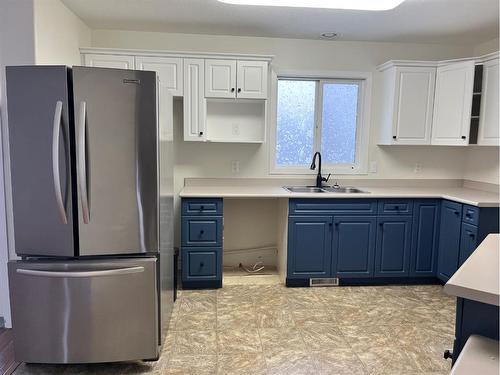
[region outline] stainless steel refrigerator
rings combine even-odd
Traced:
[[[9,281],[16,360],[37,363],[81,363],[157,359],[173,304],[173,237],[172,97],[166,92],[160,93],[156,73],[146,71],[64,66],[16,66],[6,68],[8,119],[15,252],[22,259],[9,262]]]

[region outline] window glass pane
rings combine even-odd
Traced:
[[[359,85],[355,84],[325,83],[323,87],[322,129],[321,138],[321,150],[324,163],[329,164],[355,164],[357,118],[358,96]]]
[[[276,147],[276,165],[281,166],[308,165],[313,155],[314,143],[315,97],[316,85],[316,81],[282,80],[278,80],[277,116]]]

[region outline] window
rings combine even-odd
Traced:
[[[322,155],[322,167],[325,172],[344,174],[365,173],[366,165],[367,148],[366,144],[368,131],[364,123],[364,96],[367,77],[360,79],[323,79],[311,78],[279,77],[277,81],[276,94],[276,128],[274,134],[274,150],[271,154],[271,170],[275,173],[310,173],[309,168],[314,152],[320,151]]]

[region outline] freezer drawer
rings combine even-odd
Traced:
[[[9,277],[12,312],[15,356],[16,360],[35,363],[74,363],[107,362],[158,358],[158,317],[156,267],[156,258],[138,258],[134,259],[74,261],[9,261]]]

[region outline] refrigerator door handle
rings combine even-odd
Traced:
[[[82,209],[83,222],[88,225],[90,216],[87,190],[86,167],[86,149],[85,151],[86,143],[86,102],[80,102],[78,121],[78,184],[80,192],[80,198]]]
[[[62,114],[62,108],[63,104],[61,100],[56,102],[53,125],[52,150],[52,165],[54,188],[55,192],[55,196],[61,219],[63,224],[68,224],[67,216],[63,198],[60,180],[59,159],[59,135],[61,130]]]
[[[144,266],[135,266],[133,267],[121,268],[105,270],[83,271],[52,271],[44,270],[22,269],[18,269],[15,271],[19,274],[31,276],[36,276],[52,278],[85,278],[94,277],[113,276],[140,273],[144,272]]]

